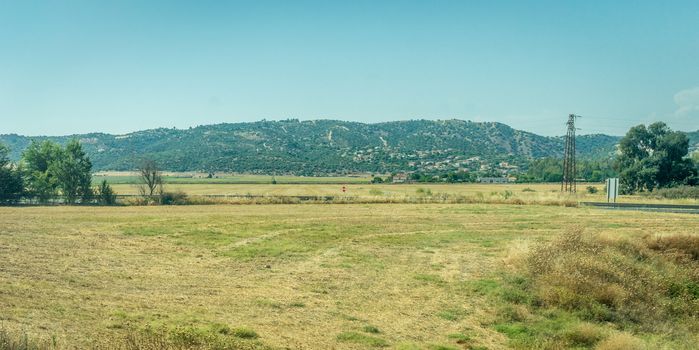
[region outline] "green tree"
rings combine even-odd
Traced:
[[[100,204],[107,205],[112,205],[116,204],[116,195],[111,187],[106,180],[103,180],[98,187],[96,191],[98,200]]]
[[[28,192],[42,202],[47,202],[51,197],[55,196],[60,192],[65,198],[67,203],[73,204],[79,199],[86,203],[92,197],[91,178],[92,164],[77,140],[72,140],[64,148],[57,144],[50,141],[34,142],[24,151],[22,161],[24,165]]]
[[[71,140],[61,152],[60,157],[50,165],[49,169],[55,176],[58,187],[65,198],[67,203],[73,204],[79,199],[83,202],[87,202],[92,198],[93,192],[91,186],[92,174],[91,176],[92,163],[83,150],[81,144],[76,140]]]
[[[0,144],[0,203],[13,203],[18,201],[21,197],[24,191],[23,184],[23,180],[21,175],[21,171],[12,164],[9,159],[9,148],[2,144]]]
[[[22,163],[24,168],[26,184],[28,194],[39,199],[42,202],[46,202],[58,193],[58,185],[56,177],[54,173],[55,168],[51,166],[56,163],[62,156],[62,150],[59,145],[50,141],[41,142],[33,141],[23,153],[22,158]]]
[[[697,171],[692,160],[688,157],[689,141],[687,135],[681,132],[673,131],[662,122],[658,122],[648,126],[640,125],[633,127],[620,142],[619,148],[620,153],[616,160],[615,165],[619,173],[623,193],[632,193],[638,191],[651,191],[657,188],[672,187],[680,185],[695,185],[697,180]]]

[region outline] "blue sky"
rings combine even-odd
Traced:
[[[370,122],[413,119],[458,119],[503,122],[517,128],[547,135],[563,135],[568,113],[580,114],[580,133],[623,134],[630,126],[660,119],[681,130],[699,130],[699,1],[342,1],[78,1],[0,0],[0,133],[43,134],[56,135],[97,131],[120,133],[155,127],[186,127],[212,123],[283,119],[337,119]]]

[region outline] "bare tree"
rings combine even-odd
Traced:
[[[147,196],[151,198],[157,195],[163,194],[163,179],[162,174],[156,162],[151,159],[145,159],[140,162],[138,170],[140,183],[139,191],[142,196]]]

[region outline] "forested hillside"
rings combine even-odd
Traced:
[[[559,137],[546,137],[514,129],[504,124],[455,120],[434,121],[420,120],[370,124],[330,120],[301,121],[285,120],[209,125],[186,129],[157,129],[140,131],[123,135],[114,135],[99,133],[54,137],[28,137],[16,135],[0,135],[0,140],[12,149],[11,157],[16,161],[32,139],[40,140],[49,139],[63,144],[73,138],[79,139],[93,162],[95,170],[132,170],[137,160],[144,157],[155,159],[164,169],[174,171],[228,171],[258,173],[284,173],[308,175],[360,172],[424,171],[467,169],[505,163],[509,166],[522,166],[532,159],[547,157],[559,157],[563,149],[563,139]],[[603,135],[584,135],[577,138],[578,153],[582,158],[603,159],[612,156],[619,137]],[[694,132],[693,143],[699,142],[699,133]]]

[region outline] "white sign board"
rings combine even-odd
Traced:
[[[617,197],[618,197],[619,187],[619,179],[617,178],[610,178],[606,180],[607,198],[608,203],[616,203]]]

